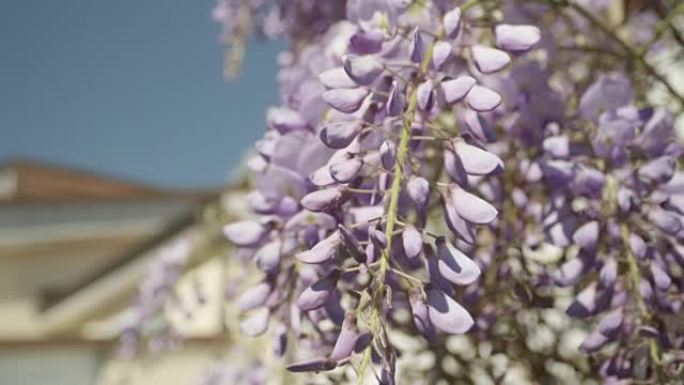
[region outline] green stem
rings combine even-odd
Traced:
[[[621,236],[626,253],[629,270],[629,275],[631,282],[633,296],[635,297],[643,320],[648,323],[652,318],[652,316],[648,310],[646,304],[640,294],[639,289],[640,291],[641,276],[637,260],[631,249],[629,241],[630,233],[627,224],[622,224],[620,227]],[[656,339],[651,339],[650,344],[650,354],[654,365],[659,365],[661,361],[660,358],[660,352],[657,340]]]
[[[397,216],[399,199],[404,173],[404,166],[411,137],[411,129],[417,108],[417,96],[416,89],[417,83],[423,78],[429,67],[435,43],[443,36],[443,31],[439,31],[429,46],[419,68],[419,73],[416,79],[409,89],[409,96],[402,124],[402,131],[393,170],[393,178],[389,198],[389,204],[387,210],[387,219],[385,233],[388,242],[382,253],[378,272],[374,281],[375,286],[373,298],[373,307],[369,324],[373,338],[379,335],[381,323],[380,319],[385,291],[385,280],[389,265],[389,260],[395,227],[398,220]],[[373,343],[366,348],[359,370],[358,376],[360,385],[364,383],[365,372],[370,362]]]

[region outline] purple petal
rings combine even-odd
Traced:
[[[341,224],[337,226],[341,236],[342,241],[343,239],[344,250],[356,260],[361,263],[363,263],[366,261],[366,257],[365,252],[358,240],[353,233]]]
[[[586,337],[579,347],[580,351],[587,353],[591,353],[597,351],[603,347],[609,341],[607,337],[597,331],[594,331]]]
[[[475,195],[470,193],[456,185],[451,185],[450,190],[451,196],[451,200],[459,216],[460,216],[467,221],[476,224],[487,224],[496,219],[498,212],[492,205]]]
[[[348,195],[346,185],[337,186],[312,192],[303,197],[301,201],[302,206],[309,210],[314,212],[329,211],[337,207],[345,201]]]
[[[316,226],[321,229],[326,230],[331,230],[337,228],[337,220],[332,216],[326,213],[316,213],[305,210],[301,210],[287,221],[284,228],[286,230],[300,230],[312,226]]]
[[[621,187],[618,191],[618,205],[622,212],[628,212],[631,208],[635,198],[634,194],[631,190]]]
[[[263,334],[267,330],[270,313],[269,308],[262,307],[251,311],[248,317],[243,320],[240,324],[240,328],[243,333],[248,336],[253,337]]]
[[[599,276],[601,284],[605,287],[612,287],[617,280],[618,272],[618,267],[617,263],[615,259],[611,257],[605,263],[601,269]]]
[[[608,338],[612,339],[616,337],[617,333],[621,327],[623,322],[623,314],[621,309],[617,309],[612,311],[602,318],[598,326],[599,332]]]
[[[440,83],[440,89],[444,99],[447,104],[452,104],[461,101],[473,87],[476,83],[475,79],[466,75],[457,78],[444,81]]]
[[[609,111],[630,104],[634,98],[634,91],[628,78],[622,74],[618,73],[602,74],[598,80],[589,87],[582,96],[580,100],[579,107],[582,116],[596,122],[600,114],[604,111]]]
[[[309,176],[309,181],[314,185],[318,187],[326,187],[338,183],[332,177],[330,173],[330,168],[327,164],[317,170]]]
[[[464,168],[467,173],[473,175],[487,175],[498,169],[503,169],[503,161],[497,156],[487,151],[475,146],[469,144],[462,140],[454,140],[453,145],[455,152],[460,158]]]
[[[329,371],[334,369],[338,365],[335,361],[329,358],[318,358],[295,363],[287,366],[287,370],[291,372],[310,372]]]
[[[564,158],[568,156],[570,152],[570,145],[568,137],[564,135],[559,136],[555,136],[546,138],[543,143],[543,147],[545,151],[550,154],[554,157],[560,158]]]
[[[481,141],[490,143],[496,141],[496,134],[493,128],[485,118],[475,111],[468,109],[465,113],[464,121],[469,132]]]
[[[419,231],[413,226],[407,225],[404,229],[402,233],[402,241],[405,253],[408,258],[413,258],[417,257],[420,253],[423,246],[422,237]]]
[[[665,270],[660,266],[658,262],[652,261],[650,265],[651,274],[656,287],[660,290],[665,291],[669,288],[672,283],[672,280]]]
[[[490,74],[501,70],[509,64],[511,60],[510,56],[504,51],[494,48],[478,45],[476,45],[471,48],[473,59],[479,71],[485,74]]]
[[[475,85],[468,93],[466,97],[466,104],[472,109],[479,112],[485,112],[493,110],[500,105],[502,100],[499,94],[483,86]]]
[[[363,161],[358,157],[355,156],[345,160],[335,162],[329,166],[330,176],[336,181],[340,183],[347,183],[351,181],[357,177],[363,165]]]
[[[457,285],[467,285],[476,281],[481,273],[480,269],[478,265],[450,243],[442,239],[437,239],[437,245],[438,249],[437,253],[439,258],[438,265],[439,272],[444,278]]]
[[[590,221],[580,226],[574,233],[572,237],[574,243],[578,245],[585,250],[592,251],[596,249],[598,243],[599,233],[599,223],[596,221]]]
[[[228,240],[237,246],[244,247],[252,246],[258,243],[267,234],[267,229],[262,225],[256,222],[250,221],[243,221],[239,222],[233,223],[224,227],[223,231]]]
[[[653,290],[651,284],[646,280],[641,280],[639,286],[639,292],[644,301],[649,302],[652,300],[653,296]]]
[[[659,228],[663,231],[671,235],[677,234],[682,228],[682,224],[678,215],[672,212],[656,207],[649,210],[648,215],[648,219],[652,222]]]
[[[570,316],[576,318],[585,318],[593,314],[596,308],[596,288],[595,284],[591,284],[580,292],[565,312]]]
[[[411,198],[417,205],[422,206],[426,204],[428,200],[429,196],[430,189],[429,182],[424,178],[415,176],[411,176],[407,184],[406,189],[408,194]]]
[[[425,54],[426,50],[426,46],[419,29],[416,27],[412,33],[413,37],[411,42],[410,53],[410,60],[416,63],[421,63]]]
[[[382,44],[384,40],[384,35],[382,31],[376,29],[365,31],[361,30],[356,32],[350,39],[349,45],[349,49],[353,52],[360,54],[370,54],[379,52],[382,48]]]
[[[391,170],[394,168],[396,157],[396,146],[393,141],[389,140],[385,140],[381,145],[379,150],[381,159],[382,166],[387,170]]]
[[[629,242],[630,248],[634,255],[639,259],[644,259],[646,256],[648,248],[646,244],[642,238],[637,234],[631,233],[629,237]]]
[[[449,58],[451,54],[452,50],[452,46],[448,42],[440,41],[435,44],[433,50],[432,62],[434,66],[434,68],[439,70]]]
[[[658,338],[660,335],[659,331],[655,328],[651,326],[649,326],[643,325],[638,328],[638,331],[639,335],[644,337],[651,338]]]
[[[247,197],[247,201],[250,208],[257,213],[264,214],[268,214],[273,212],[277,207],[281,199],[266,196],[259,191],[256,190],[249,193]]]
[[[398,84],[396,81],[393,81],[390,88],[388,98],[386,104],[386,111],[389,116],[399,116],[403,112],[405,105],[405,101],[403,93],[402,93]]]
[[[457,37],[459,33],[461,24],[462,14],[460,7],[457,7],[444,14],[442,22],[444,27],[445,35],[452,39]]]
[[[361,121],[338,121],[324,124],[319,133],[319,137],[326,146],[333,149],[342,149],[347,147],[356,137],[361,130],[362,126]]]
[[[453,232],[467,243],[469,244],[473,244],[475,239],[475,231],[472,225],[464,220],[458,213],[453,203],[451,198],[448,196],[444,198],[445,218],[448,226],[451,230]]]
[[[349,77],[343,67],[337,67],[330,69],[323,72],[318,76],[319,79],[324,86],[330,89],[351,88],[356,88],[357,86],[356,82]]]
[[[562,287],[572,286],[579,282],[582,277],[584,273],[585,265],[583,261],[579,258],[574,258],[567,261],[561,265],[559,269],[552,274],[552,278],[556,284]]]
[[[496,44],[498,47],[508,51],[517,52],[527,51],[537,44],[541,38],[541,31],[537,27],[530,25],[521,25],[499,24],[495,27]]]
[[[263,305],[267,299],[271,292],[272,286],[268,281],[263,281],[252,287],[247,290],[239,297],[238,302],[238,306],[241,311],[248,311]]]
[[[349,77],[359,85],[370,85],[384,70],[383,64],[372,56],[362,56],[360,57],[355,57],[347,58],[344,62],[344,69]]]
[[[329,104],[332,108],[345,113],[352,113],[356,111],[360,108],[369,91],[360,87],[355,89],[336,89],[325,91],[322,95],[325,102]]]
[[[648,181],[656,183],[665,183],[673,177],[676,171],[677,163],[675,158],[670,156],[663,156],[650,161],[638,169],[638,176]]]
[[[305,263],[316,264],[325,262],[336,256],[337,250],[342,241],[341,235],[338,231],[334,233],[322,240],[309,250],[301,252],[295,255],[297,259]]]
[[[377,229],[377,227],[372,227],[374,228],[369,229],[369,235],[371,242],[375,244],[379,249],[384,249],[387,245],[387,238],[384,232]]]
[[[267,124],[272,128],[282,133],[290,132],[290,131],[307,129],[308,125],[298,112],[285,107],[272,107],[267,112]]]
[[[602,193],[606,178],[604,173],[596,169],[584,166],[577,167],[574,185],[575,190],[580,194],[588,195],[591,197],[599,198]]]
[[[342,360],[350,356],[354,352],[356,344],[360,336],[360,334],[356,324],[356,316],[350,313],[350,314],[346,316],[342,325],[340,333],[330,355],[330,358],[336,361]]]
[[[469,185],[468,180],[468,176],[462,162],[461,158],[456,155],[454,151],[448,147],[443,151],[444,167],[448,174],[451,179],[456,183],[462,187],[467,188]]]
[[[429,310],[427,305],[421,294],[417,292],[411,294],[409,298],[411,307],[413,321],[416,327],[428,341],[432,341],[436,339],[436,331],[429,317]]]
[[[276,271],[279,267],[282,253],[282,244],[280,240],[273,240],[260,248],[256,253],[254,258],[259,269],[267,273],[271,273]]]
[[[411,4],[413,0],[388,0],[388,4],[393,8],[397,10],[402,11],[406,9]]]
[[[420,110],[427,111],[431,110],[434,103],[433,84],[431,79],[428,79],[419,85],[418,86],[416,91],[417,103]]]
[[[432,289],[428,291],[428,310],[430,321],[439,329],[447,333],[456,334],[462,334],[467,332],[474,325],[474,321],[469,313],[460,305],[442,291],[437,289]]]
[[[275,332],[275,337],[273,349],[273,352],[276,356],[281,357],[285,354],[287,348],[288,336],[288,328],[283,324],[279,324]]]
[[[337,280],[339,277],[339,271],[334,270],[325,277],[319,280],[302,292],[298,298],[297,303],[300,309],[304,311],[309,311],[317,309],[324,306],[330,297],[337,284]]]

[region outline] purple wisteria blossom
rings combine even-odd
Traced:
[[[241,312],[239,326],[244,335],[269,337],[282,368],[295,372],[319,373],[322,383],[428,384],[441,383],[562,384],[679,384],[684,376],[684,195],[683,146],[675,128],[684,108],[684,95],[654,55],[672,50],[676,68],[681,67],[682,33],[676,22],[678,9],[668,1],[647,2],[558,0],[472,0],[220,1],[214,15],[224,26],[224,38],[238,46],[255,26],[259,34],[287,38],[291,47],[278,58],[281,104],[266,111],[267,129],[247,164],[251,190],[245,199],[254,216],[224,226],[224,234],[239,254],[248,258],[259,274],[235,301]]]

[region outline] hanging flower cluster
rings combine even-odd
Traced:
[[[472,30],[464,14],[470,6],[445,7],[431,6],[410,13],[406,3],[349,3],[347,11],[350,22],[337,25],[318,42],[304,49],[297,61],[289,64],[282,77],[287,94],[285,106],[268,111],[269,132],[257,145],[258,156],[249,163],[256,174],[256,190],[249,195],[250,208],[261,215],[261,220],[232,223],[224,229],[233,244],[254,250],[254,260],[266,277],[244,293],[239,302],[246,314],[242,331],[253,336],[266,332],[270,321],[299,337],[305,334],[316,347],[316,356],[288,367],[292,371],[328,371],[360,355],[361,376],[374,355],[381,368],[383,381],[394,382],[397,351],[387,339],[387,328],[415,328],[430,341],[439,333],[464,334],[475,325],[472,316],[457,300],[459,289],[474,283],[482,273],[479,263],[467,255],[475,248],[477,228],[495,222],[498,212],[477,190],[479,181],[502,171],[504,161],[486,148],[488,132],[473,130],[452,131],[442,120],[456,112],[470,114],[494,110],[502,102],[499,94],[477,81],[478,76],[503,70],[513,57],[529,50],[540,40],[540,29],[529,25],[496,24],[490,45],[480,44],[480,34]],[[394,310],[411,309],[412,323],[395,318]],[[434,206],[442,206],[442,215],[428,217]]]
[[[252,1],[220,0],[216,11],[227,37],[245,39],[244,23],[254,23],[263,34],[288,38],[292,48],[279,56],[281,105],[266,111],[268,128],[247,165],[252,188],[246,199],[254,217],[224,226],[225,237],[259,270],[259,276],[235,301],[242,313],[240,331],[249,336],[268,335],[274,352],[290,372],[322,372],[331,383],[421,384],[426,383],[534,383],[678,384],[684,376],[684,324],[680,309],[684,300],[684,173],[681,169],[683,148],[674,124],[684,105],[684,96],[650,57],[682,48],[684,38],[674,22],[678,11],[665,2],[635,8],[620,1],[540,0],[442,0]],[[666,107],[650,94],[652,88],[665,95]],[[230,382],[231,375],[218,370],[212,376]],[[262,369],[255,384],[268,382]]]

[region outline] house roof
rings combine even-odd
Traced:
[[[203,224],[204,208],[209,202],[217,202],[221,188],[214,191],[191,191],[164,189],[89,172],[36,162],[12,161],[0,165],[0,309],[11,301],[29,296],[37,300],[42,309],[43,325],[59,329],[105,306],[111,306],[116,298],[130,294],[146,265],[157,249],[178,236],[197,235],[193,237],[215,239],[216,228],[208,234]]]
[[[160,189],[140,183],[103,175],[70,167],[29,160],[12,160],[0,164],[0,202],[9,203],[36,203],[111,200],[151,198],[178,195],[177,191]]]

